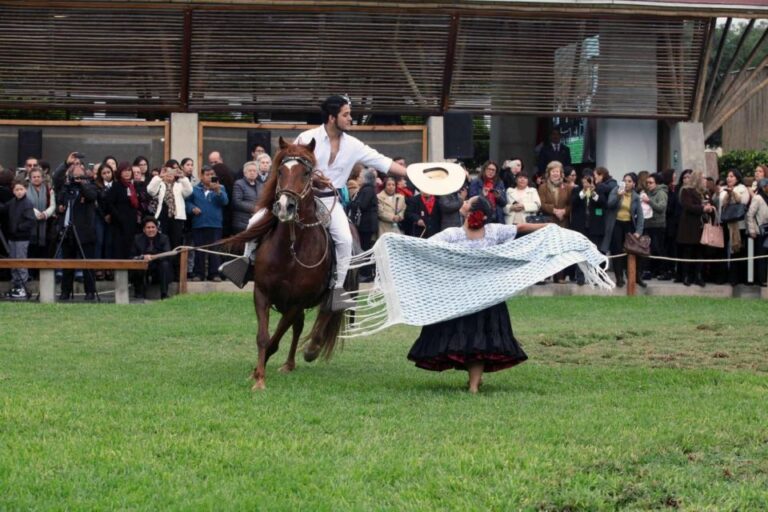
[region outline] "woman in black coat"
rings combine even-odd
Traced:
[[[365,169],[361,174],[361,185],[359,190],[353,199],[360,211],[360,219],[357,227],[360,239],[361,247],[363,251],[370,249],[373,245],[373,239],[378,230],[378,200],[375,187],[376,173],[374,169]],[[374,267],[368,266],[361,269],[361,280],[364,282],[372,280]]]
[[[142,201],[146,200],[143,184],[134,182],[132,168],[128,162],[121,162],[118,166],[113,184],[104,196],[104,203],[103,208],[112,230],[113,257],[117,259],[129,259],[135,235],[140,232],[139,225],[142,215]]]
[[[696,170],[690,173],[690,178],[684,182],[680,194],[681,214],[679,218],[677,240],[680,247],[680,259],[701,259],[701,248],[700,241],[703,229],[703,218],[715,214],[715,207],[711,204],[710,199],[706,191],[705,179],[701,171]],[[689,286],[693,282],[702,287],[705,285],[701,274],[702,268],[702,263],[681,263],[684,285]]]

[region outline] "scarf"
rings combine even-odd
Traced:
[[[42,212],[50,206],[50,196],[48,186],[44,183],[42,183],[38,191],[33,185],[30,185],[27,191],[27,195],[35,208],[39,211]]]
[[[419,196],[421,197],[421,201],[424,205],[426,209],[428,215],[432,215],[432,214],[436,200],[435,196],[430,196],[430,199],[426,200],[425,199],[423,193]]]
[[[404,197],[409,198],[413,196],[413,191],[412,191],[407,187],[399,187],[399,186],[396,188],[396,192],[402,194]]]
[[[496,199],[495,194],[491,193],[495,190],[495,185],[494,181],[490,179],[486,179],[484,182],[484,188],[487,188],[489,192],[486,197],[494,210],[496,207]]]
[[[132,208],[138,209],[139,205],[139,200],[133,180],[129,180],[120,182],[128,189],[128,194],[130,202]]]
[[[499,245],[479,249],[432,240],[389,233],[381,235],[372,249],[351,258],[350,269],[376,264],[376,275],[371,289],[355,292],[359,302],[347,314],[354,314],[355,323],[349,323],[342,337],[349,338],[369,335],[399,323],[417,326],[428,325],[473,313],[502,302],[544,279],[572,265],[578,264],[588,284],[610,291],[614,285],[603,269],[608,260],[583,234],[551,225],[527,235]],[[480,274],[468,274],[465,269],[480,266],[485,270]]]
[[[175,195],[173,189],[173,184],[169,186],[166,183],[166,188],[163,201],[166,207],[166,213],[169,219],[175,219],[176,211],[175,199]]]
[[[559,192],[563,181],[556,183],[548,180],[547,185],[549,189],[552,194],[554,200],[554,204],[557,206],[559,199]]]

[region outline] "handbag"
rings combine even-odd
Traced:
[[[701,245],[719,248],[724,248],[724,237],[722,225],[716,225],[713,220],[712,222],[704,222],[700,241]]]
[[[726,223],[740,221],[744,219],[746,215],[747,209],[746,205],[742,203],[730,203],[724,207],[721,213],[721,223]]]
[[[626,233],[624,241],[624,251],[629,254],[633,254],[637,256],[650,256],[650,248],[651,240],[648,235],[644,235],[637,237],[632,233]]]
[[[533,224],[542,224],[549,223],[553,222],[553,218],[547,215],[538,213],[540,214],[535,214],[526,216],[525,219],[526,223]]]

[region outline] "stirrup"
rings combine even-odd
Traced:
[[[242,256],[226,262],[221,265],[218,270],[220,274],[240,288],[242,289],[248,282],[249,272],[252,268],[252,266],[249,258],[245,256]]]
[[[330,308],[332,312],[338,312],[346,310],[356,306],[356,302],[349,296],[346,296],[343,294],[348,293],[342,288],[334,288],[332,292],[332,298]]]

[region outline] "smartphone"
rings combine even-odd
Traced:
[[[211,183],[218,183],[219,181],[219,180],[218,176],[214,176],[212,177],[211,178]]]

